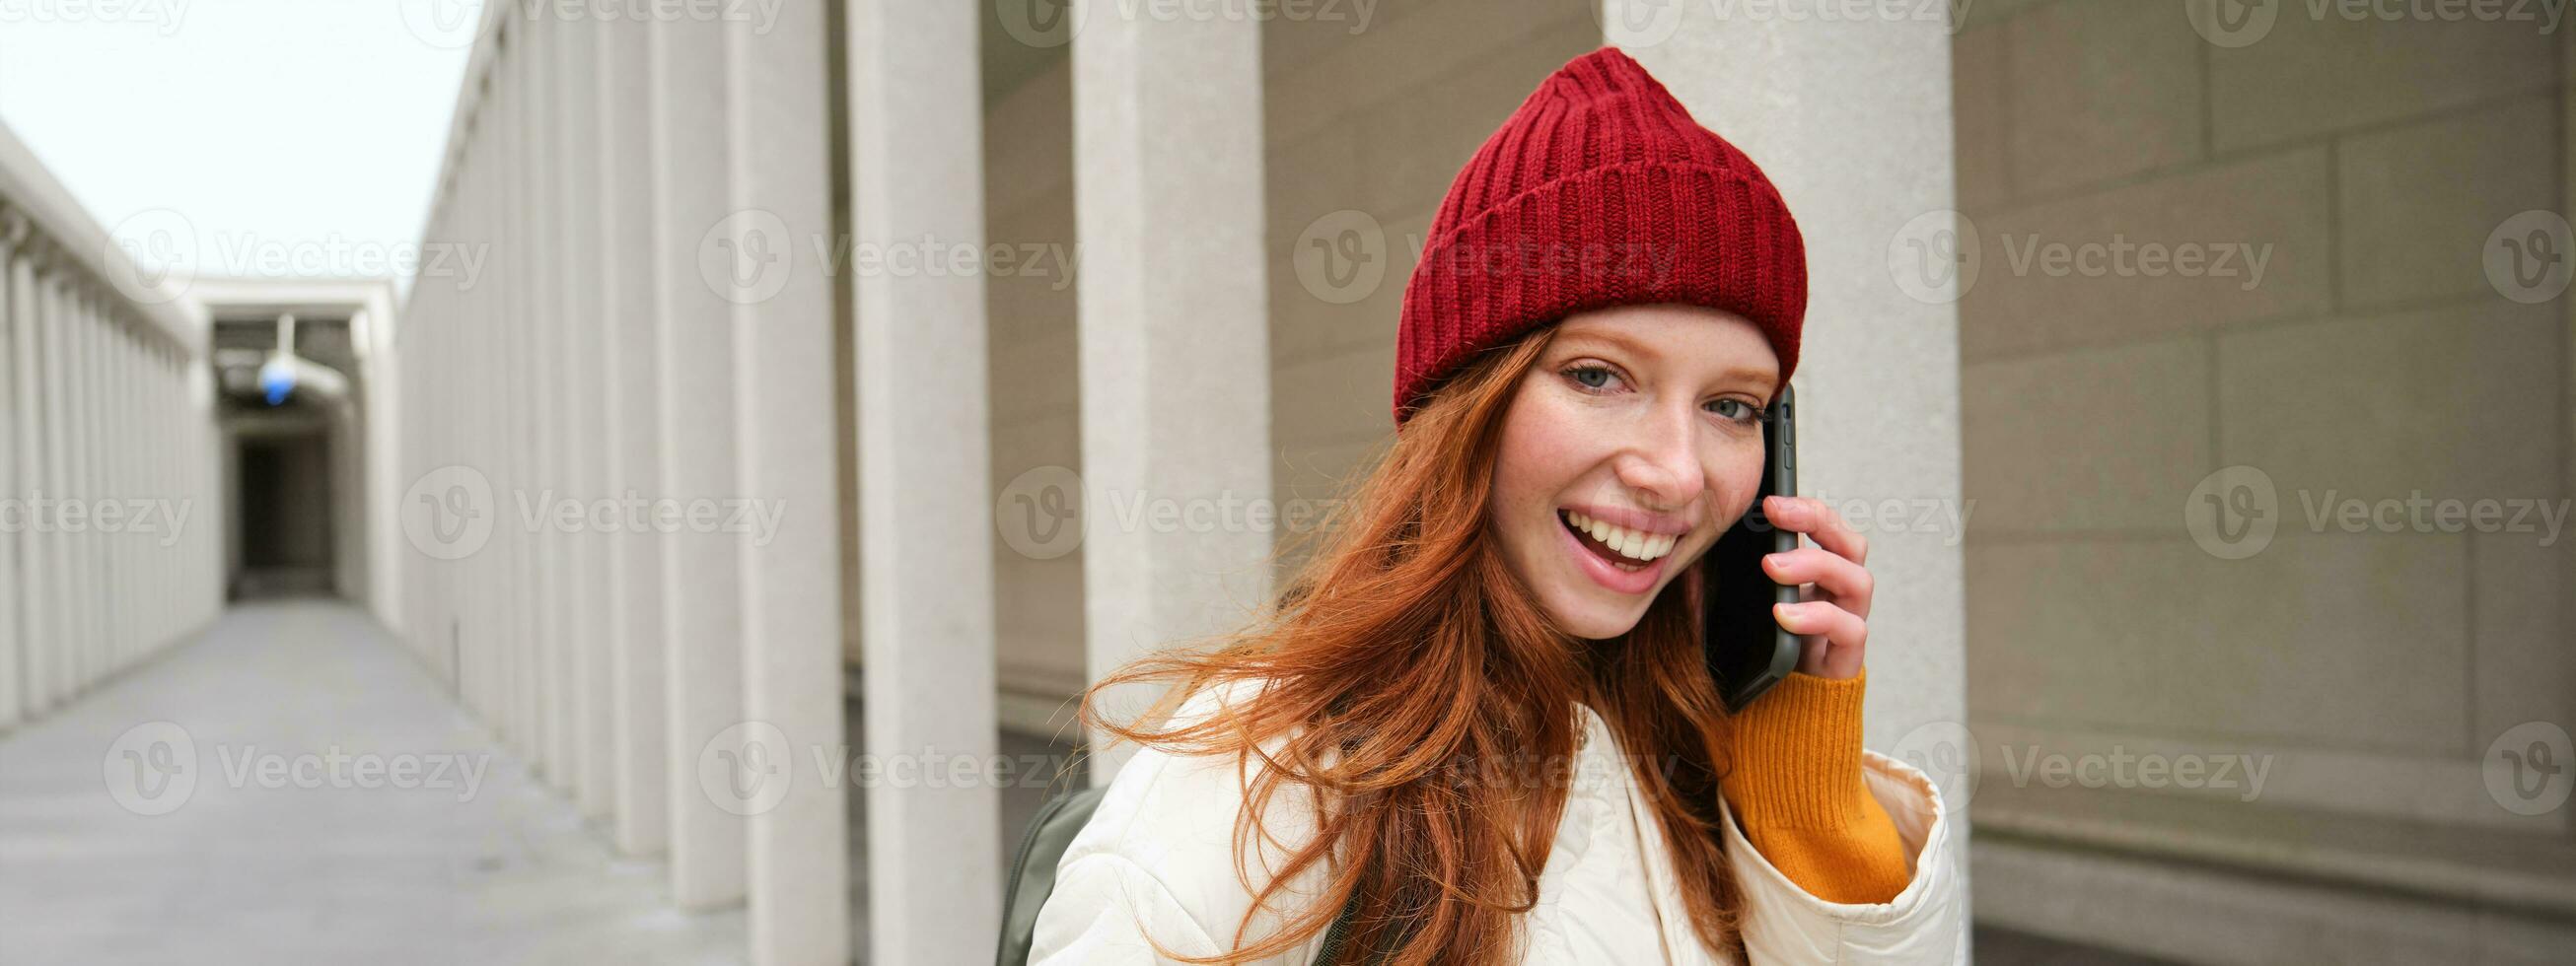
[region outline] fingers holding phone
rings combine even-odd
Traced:
[[[1800,637],[1802,648],[1797,670],[1820,677],[1842,679],[1856,676],[1863,665],[1867,638],[1867,618],[1875,586],[1866,565],[1867,541],[1829,506],[1811,498],[1774,495],[1763,498],[1765,515],[1782,530],[1806,535],[1815,545],[1764,555],[1762,570],[1780,585],[1802,586],[1799,602],[1774,604],[1773,615],[1782,628]]]

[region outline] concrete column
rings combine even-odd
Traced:
[[[564,152],[560,139],[568,117],[557,100],[562,85],[556,71],[569,45],[564,38],[573,28],[545,7],[528,17],[530,72],[525,79],[531,119],[531,203],[520,212],[531,228],[527,264],[532,288],[532,403],[526,414],[533,435],[528,490],[513,495],[513,513],[521,501],[562,493],[568,482],[566,416],[566,253],[560,247],[568,218],[562,191]],[[571,793],[575,769],[574,649],[569,630],[573,618],[565,599],[572,582],[568,538],[550,526],[539,526],[531,535],[538,563],[529,588],[539,625],[545,744],[542,759],[549,782]]]
[[[66,467],[68,478],[63,496],[87,514],[96,495],[98,438],[96,420],[100,382],[97,364],[97,320],[83,279],[74,271],[66,271],[59,290],[65,323],[67,388]],[[94,530],[86,523],[75,533],[66,518],[64,540],[69,561],[77,633],[66,642],[65,660],[59,666],[61,695],[68,701],[88,691],[101,645],[102,618],[108,588],[100,570]]]
[[[115,441],[108,435],[104,415],[111,384],[108,368],[108,321],[103,313],[103,303],[86,278],[70,289],[80,323],[78,343],[83,367],[80,422],[75,434],[82,452],[78,467],[85,519],[74,543],[82,551],[88,626],[73,684],[75,694],[87,694],[103,678],[113,649],[111,616],[118,594],[109,566],[108,544],[97,523],[97,510],[107,496],[106,452]]]
[[[96,539],[104,554],[107,632],[104,660],[96,675],[101,680],[119,671],[130,661],[136,621],[141,616],[149,589],[137,581],[130,528],[123,514],[130,500],[144,496],[133,487],[129,464],[138,444],[127,412],[136,390],[132,375],[130,352],[133,333],[130,320],[103,300],[97,303],[102,313],[103,377],[101,400],[101,506],[115,506],[119,521],[115,532],[101,531]]]
[[[18,310],[15,271],[18,249],[27,235],[27,223],[19,213],[0,207],[0,400],[11,412],[0,415],[0,499],[26,501],[32,488],[25,478],[35,467],[22,458],[18,447],[20,415],[33,405],[21,394],[26,378],[20,367],[19,336],[29,320]],[[22,719],[21,678],[22,647],[30,637],[27,585],[23,582],[19,556],[24,553],[25,527],[0,529],[0,733],[12,728]]]
[[[728,221],[732,117],[733,52],[724,24],[677,19],[651,22],[652,159],[655,194],[658,380],[663,388],[661,480],[671,500],[720,499],[740,494],[733,306],[717,288],[743,250],[718,243],[717,229]],[[701,779],[701,758],[709,759],[713,782],[727,782],[722,754],[703,755],[712,740],[744,719],[741,542],[731,534],[682,531],[664,538],[664,617],[670,640],[667,686],[671,871],[675,898],[682,906],[707,909],[745,899],[747,832],[739,817],[721,806]]]
[[[467,465],[497,466],[507,447],[506,410],[508,373],[511,261],[517,254],[509,246],[501,216],[509,202],[507,161],[509,130],[501,83],[507,78],[507,53],[493,69],[495,84],[478,124],[474,161],[465,172],[475,186],[460,196],[472,202],[473,242],[486,247],[485,271],[470,299],[471,308],[454,349],[456,372],[473,374],[458,382],[474,387],[464,402],[464,416],[448,429],[455,459]],[[460,606],[483,690],[487,719],[499,723],[511,721],[516,707],[512,683],[518,659],[516,624],[506,607],[515,578],[513,550],[496,522],[495,535],[462,581]]]
[[[992,517],[985,278],[981,273],[869,274],[855,279],[858,446],[866,744],[871,754],[918,756],[929,750],[981,757],[995,752],[994,565],[988,533]],[[857,4],[849,32],[854,245],[861,250],[932,244],[982,248],[984,237],[982,116],[976,13],[965,5]],[[939,960],[958,934],[983,935],[999,929],[998,798],[988,783],[962,783],[950,787],[870,788],[867,812],[869,881],[904,885],[869,890],[870,959],[887,963]]]
[[[176,601],[165,589],[179,585],[168,567],[178,544],[170,541],[203,522],[197,515],[209,509],[197,494],[182,491],[170,485],[163,475],[170,449],[162,437],[169,427],[162,417],[161,396],[166,387],[167,373],[164,362],[165,342],[147,338],[138,341],[136,356],[139,388],[134,408],[137,483],[149,498],[169,500],[189,513],[175,531],[156,534],[136,544],[141,570],[138,578],[150,592],[134,660],[139,663],[150,658],[166,641],[172,629],[171,613]]]
[[[841,624],[835,385],[835,279],[823,256],[836,233],[829,136],[833,120],[824,4],[791,4],[767,30],[743,19],[726,19],[734,103],[760,106],[732,116],[732,204],[737,212],[767,213],[762,221],[734,220],[735,237],[749,253],[750,231],[771,233],[768,249],[777,254],[746,288],[735,275],[735,364],[741,473],[738,494],[777,508],[777,531],[733,534],[742,545],[745,719],[770,723],[789,738],[785,798],[750,815],[748,885],[751,960],[764,966],[846,963],[851,957],[846,761],[831,764],[830,781],[810,750],[841,748],[845,733]],[[960,938],[985,932],[955,907],[915,907],[945,924],[951,957]],[[926,878],[884,878],[887,893],[929,894]],[[944,855],[947,866],[993,865],[972,850]],[[953,701],[979,693],[931,691],[910,698]],[[944,480],[951,487],[978,489],[965,477]],[[917,573],[938,573],[937,566],[908,566]],[[983,748],[993,739],[988,713]],[[927,961],[899,956],[886,962]]]
[[[606,496],[654,499],[666,492],[661,476],[663,410],[655,304],[655,259],[670,244],[658,237],[651,163],[653,110],[648,26],[641,18],[618,18],[600,30],[601,162],[597,170],[604,257],[601,280],[607,335],[600,341],[609,359],[607,423],[612,449],[607,462]],[[611,670],[616,843],[628,855],[659,854],[669,842],[669,732],[664,691],[669,646],[661,607],[670,590],[663,581],[663,534],[622,530],[613,536],[610,558]]]
[[[56,272],[66,259],[49,244],[35,279],[44,370],[40,388],[44,418],[44,456],[46,497],[63,500],[70,485],[68,462],[71,451],[65,438],[70,426],[67,412],[72,395],[70,357],[65,347],[68,325]],[[36,712],[41,715],[68,697],[62,684],[68,646],[79,634],[75,575],[64,535],[58,529],[42,534],[49,592],[47,636],[34,651],[42,656],[29,664],[36,679]]]
[[[597,54],[601,23],[584,20],[556,22],[553,47],[555,135],[555,283],[561,293],[558,325],[561,405],[557,446],[563,494],[588,504],[604,495],[600,483],[607,452],[602,318],[598,300],[601,244],[597,193],[601,156]],[[585,524],[572,534],[554,534],[562,549],[563,644],[567,655],[572,783],[577,806],[587,817],[606,818],[613,788],[606,630],[608,599],[605,535]]]
[[[1085,256],[1079,293],[1087,665],[1094,680],[1142,652],[1241,625],[1269,592],[1271,535],[1256,529],[1220,533],[1119,531],[1109,501],[1142,499],[1189,504],[1260,498],[1272,493],[1260,29],[1258,20],[1125,17],[1117,0],[1086,0],[1088,16],[1073,42],[1077,230]],[[1094,737],[1093,776],[1104,783],[1134,750]],[[1131,691],[1110,696],[1112,713],[1132,717],[1152,699]]]
[[[16,246],[14,256],[6,265],[8,307],[14,323],[10,335],[14,395],[10,412],[19,496],[30,499],[48,486],[47,413],[52,404],[44,392],[51,380],[45,354],[43,305],[37,264],[41,241],[31,235],[23,217],[13,215],[5,230]],[[46,535],[31,528],[18,536],[20,641],[13,698],[22,719],[34,718],[48,707],[43,695],[44,661],[56,621],[53,583],[59,576],[51,569]]]
[[[537,122],[534,80],[542,50],[533,19],[523,16],[511,21],[513,47],[508,82],[510,158],[505,162],[511,184],[511,202],[502,214],[508,241],[505,257],[511,265],[508,358],[510,412],[504,422],[513,445],[505,455],[510,483],[496,487],[497,512],[504,514],[494,532],[508,534],[515,567],[502,607],[518,624],[514,681],[520,741],[525,755],[541,778],[549,770],[548,708],[546,704],[547,638],[542,615],[543,563],[535,535],[506,516],[516,508],[512,493],[538,484],[542,471],[537,461],[537,425],[543,418],[535,389],[541,376],[538,286],[532,209],[538,204],[540,160],[534,149],[543,131]]]
[[[1648,68],[1699,121],[1748,153],[1777,185],[1803,229],[1811,279],[1838,281],[1812,284],[1809,319],[1854,321],[1809,327],[1798,375],[1801,489],[1844,497],[1961,500],[1957,314],[1954,299],[1920,300],[1900,291],[1887,269],[1890,241],[1917,216],[1948,211],[1955,205],[1949,32],[1945,18],[1835,20],[1736,18],[1696,5],[1681,5],[1680,20],[1637,30],[1675,12],[1630,0],[1610,0],[1603,13],[1617,43]],[[1870,689],[1867,744],[1883,750],[1923,723],[1965,721],[1963,557],[1951,534],[1871,533],[1869,566],[1877,581],[1872,624],[1903,628],[1904,647],[1872,653],[1872,680],[1898,685]],[[1966,823],[1958,824],[1960,875],[1967,875]]]

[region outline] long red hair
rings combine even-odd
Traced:
[[[1531,909],[1564,805],[1580,732],[1575,701],[1588,702],[1610,725],[1664,832],[1694,929],[1711,949],[1737,949],[1741,894],[1722,852],[1717,801],[1729,726],[1698,644],[1699,567],[1672,581],[1625,636],[1605,641],[1578,640],[1552,625],[1496,548],[1487,511],[1503,415],[1557,329],[1552,325],[1480,354],[1433,395],[1327,520],[1292,545],[1319,544],[1247,628],[1198,645],[1140,657],[1085,690],[1078,715],[1084,726],[1175,753],[1262,756],[1236,826],[1238,875],[1246,842],[1271,838],[1260,817],[1283,788],[1314,797],[1318,829],[1253,899],[1283,916],[1280,931],[1252,938],[1252,913],[1235,926],[1232,952],[1182,961],[1227,965],[1281,955],[1327,928],[1355,893],[1359,903],[1344,957],[1387,948],[1393,964],[1499,963],[1518,959],[1519,915]],[[1179,726],[1162,715],[1190,694],[1249,678],[1269,681],[1259,698]],[[1113,687],[1168,680],[1157,706],[1130,723],[1105,720],[1100,698]],[[1330,870],[1327,892],[1302,910],[1271,905],[1287,882],[1317,865]]]

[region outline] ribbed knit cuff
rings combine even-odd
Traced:
[[[1746,827],[1833,829],[1854,827],[1867,821],[1868,796],[1863,777],[1863,704],[1867,669],[1848,679],[1831,679],[1794,671],[1734,718],[1732,771],[1721,783],[1721,789]]]

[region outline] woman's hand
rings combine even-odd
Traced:
[[[1813,498],[1766,496],[1763,509],[1773,525],[1809,536],[1815,545],[1764,556],[1763,567],[1776,583],[1801,586],[1800,603],[1773,605],[1778,624],[1801,637],[1802,653],[1796,670],[1815,676],[1843,680],[1859,674],[1864,661],[1873,579],[1865,567],[1867,541],[1828,506]]]

